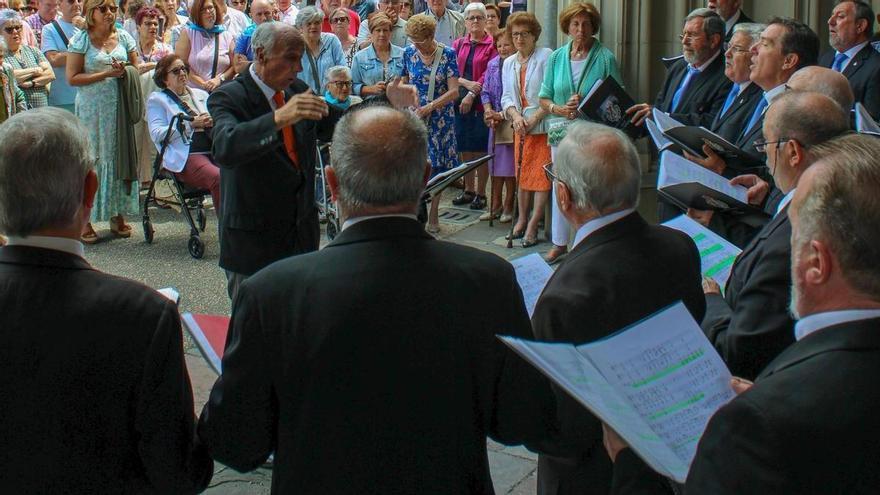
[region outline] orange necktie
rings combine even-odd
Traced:
[[[290,159],[293,161],[295,168],[299,169],[300,167],[298,161],[295,145],[294,131],[292,126],[287,126],[282,129],[283,140],[286,151]],[[281,108],[285,104],[283,92],[276,92],[273,97],[273,101],[275,102],[277,108]]]

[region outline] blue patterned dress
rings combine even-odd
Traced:
[[[428,158],[432,168],[432,176],[459,165],[457,154],[457,145],[455,131],[455,124],[454,99],[441,109],[433,111],[427,121],[429,142]],[[416,86],[419,96],[419,105],[423,106],[429,103],[427,96],[432,66],[423,63],[415,46],[411,45],[404,50],[402,76],[409,76],[409,82]],[[456,58],[456,52],[450,48],[444,46],[436,76],[434,99],[438,98],[449,90],[448,82],[450,78],[456,78],[460,76]]]
[[[97,159],[96,168],[99,185],[91,215],[91,221],[106,221],[117,214],[132,215],[139,213],[138,184],[134,183],[129,186],[116,178],[117,132],[117,110],[119,102],[118,85],[116,78],[108,78],[85,86],[79,86],[75,102],[75,113],[88,129],[92,151]],[[128,53],[136,50],[136,42],[125,30],[117,29],[118,45],[109,53],[97,48],[91,44],[87,31],[81,30],[70,40],[69,52],[84,54],[84,72],[88,74],[104,71],[108,68],[112,59],[128,63]]]

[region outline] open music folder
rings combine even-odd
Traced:
[[[681,483],[685,480],[699,441],[711,416],[735,396],[730,384],[731,374],[683,303],[679,302],[600,341],[576,346],[571,344],[537,342],[502,336],[501,340],[622,436],[641,458],[659,473]]]
[[[718,283],[723,292],[735,261],[741,250],[724,238],[685,215],[681,215],[662,224],[663,225],[678,230],[688,235],[694,242],[700,254],[702,275],[712,278]]]
[[[702,126],[687,126],[671,117],[667,114],[655,108],[651,113],[655,124],[662,134],[688,152],[693,155],[705,158],[706,154],[702,150],[704,144],[709,146],[725,160],[737,162],[741,168],[762,168],[765,164],[762,158],[740,148]]]

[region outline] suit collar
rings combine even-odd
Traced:
[[[262,114],[272,112],[272,109],[266,96],[251,74],[251,70],[253,63],[247,68],[249,69],[242,72],[239,77],[233,80],[239,82],[243,87],[252,108],[256,109],[257,113]]]
[[[876,51],[869,41],[857,51],[853,56],[849,63],[844,70],[842,74],[848,78],[862,67],[867,59]]]
[[[750,108],[754,108],[754,106],[757,102],[759,97],[763,97],[763,92],[760,87],[753,83],[749,83],[745,88],[741,90],[731,106],[723,116],[719,113],[717,114],[713,123],[713,129],[717,130],[718,128],[725,119],[733,115],[741,109],[745,105],[750,106]]]
[[[82,270],[93,270],[90,264],[83,258],[67,252],[43,248],[27,246],[7,246],[0,248],[0,264],[24,265],[29,266],[50,266],[63,269]]]
[[[330,248],[349,244],[394,238],[413,238],[427,240],[435,239],[425,232],[423,225],[415,220],[399,217],[380,217],[359,222],[342,231],[326,248]]]
[[[747,257],[760,245],[769,237],[781,227],[790,222],[787,214],[788,204],[783,209],[767,223],[742,251],[735,260],[732,268],[732,272],[736,270],[741,260]],[[728,285],[734,277],[728,277]]]
[[[724,58],[719,52],[711,62],[703,66],[702,70],[692,78],[686,90],[682,96],[678,108],[682,108],[689,99],[698,92],[701,87],[706,84],[716,75],[718,70],[723,70]],[[669,102],[671,104],[674,93],[678,88],[686,75],[689,64],[683,58],[678,62],[680,69],[674,80],[674,85],[670,85],[671,92],[669,96]]]
[[[784,351],[765,368],[757,378],[760,380],[817,355],[827,352],[841,350],[880,350],[880,318],[869,319],[845,323],[825,328],[809,335],[792,345]]]
[[[637,210],[628,215],[593,232],[587,237],[573,248],[571,253],[563,263],[570,262],[580,256],[584,253],[601,245],[615,240],[647,227],[647,223],[643,220]]]

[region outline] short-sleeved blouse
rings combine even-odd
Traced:
[[[224,31],[218,34],[210,34],[199,31],[191,27],[187,26],[181,29],[186,30],[190,43],[190,47],[188,63],[192,74],[197,75],[203,79],[208,80],[224,72],[230,65],[229,53],[234,46],[234,39],[228,31]],[[217,72],[212,77],[212,72],[215,49],[215,40],[219,44]],[[191,79],[188,84],[192,87],[198,87]]]

